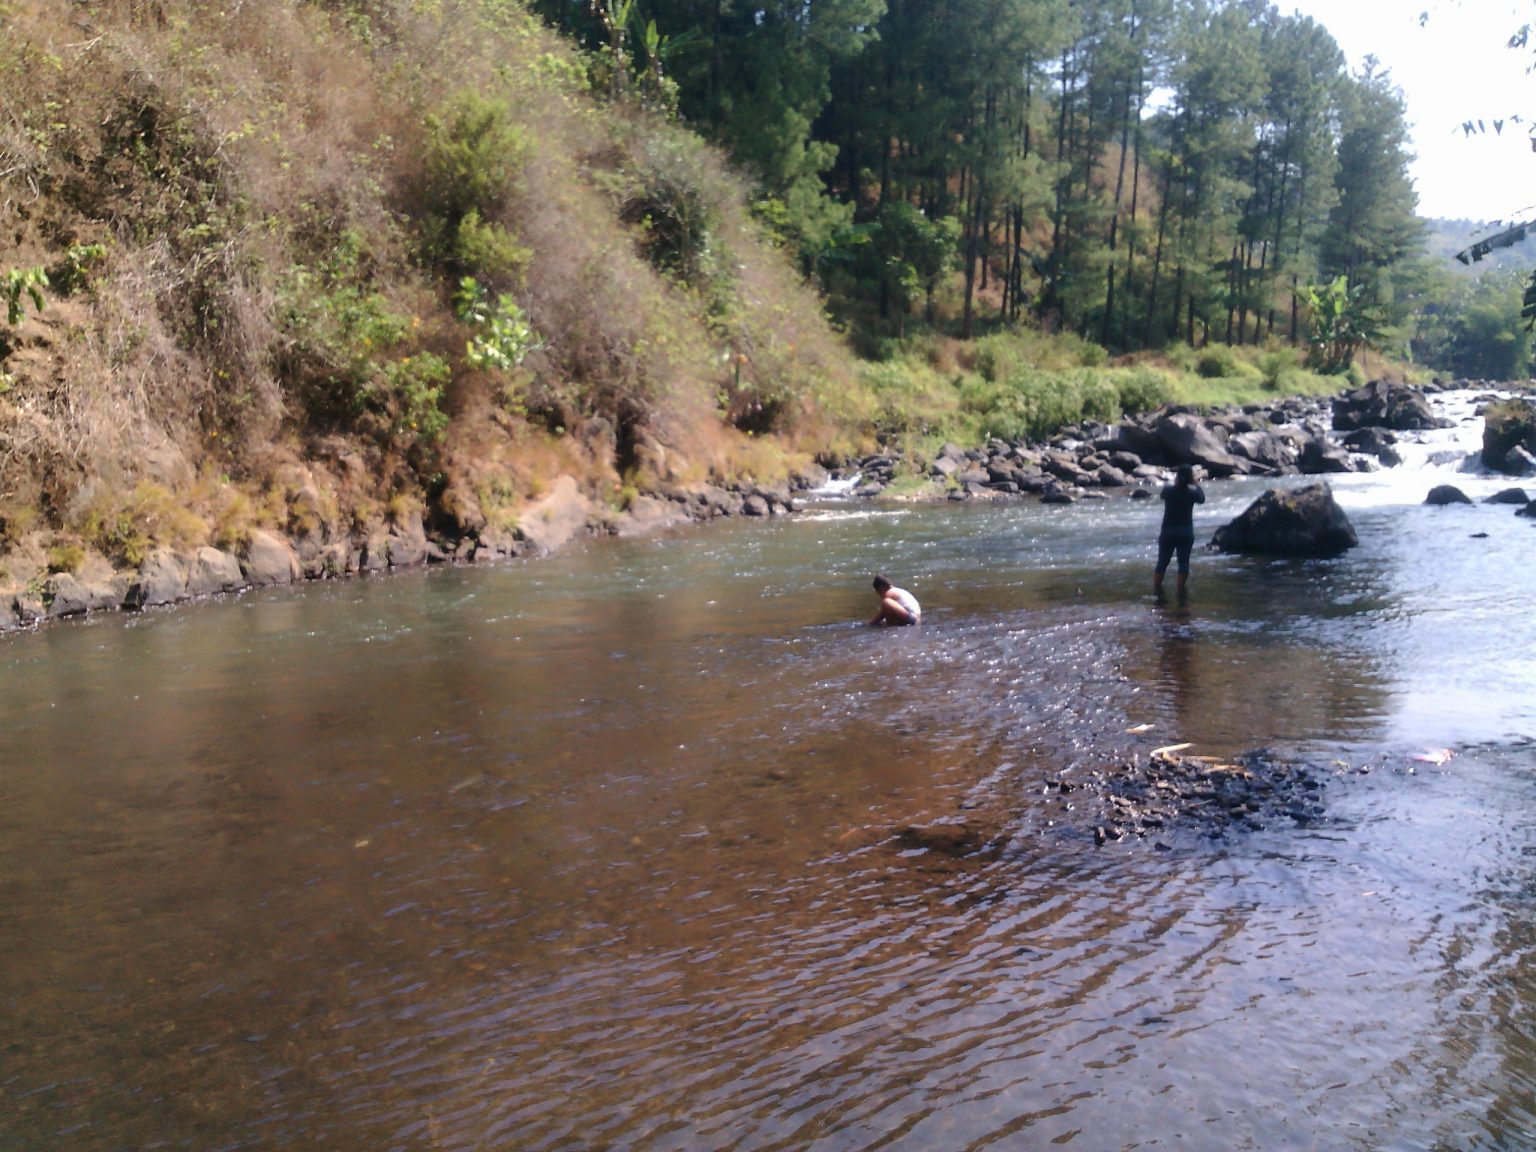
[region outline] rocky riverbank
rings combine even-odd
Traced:
[[[666,488],[634,497],[622,511],[599,502],[566,475],[556,480],[541,499],[520,511],[515,527],[498,528],[450,503],[357,528],[336,523],[319,492],[301,483],[288,493],[286,524],[250,531],[236,548],[154,549],[129,570],[115,567],[100,555],[87,554],[62,564],[39,548],[5,559],[21,590],[0,595],[0,633],[95,611],[149,609],[261,587],[400,570],[431,564],[493,562],[549,555],[584,537],[645,535],[671,526],[732,516],[771,517],[798,511],[807,492],[838,484],[853,497],[884,497],[900,477],[904,499],[1077,501],[1121,495],[1146,499],[1178,464],[1198,465],[1208,477],[1315,475],[1373,470],[1397,464],[1397,434],[1439,426],[1428,394],[1475,386],[1465,381],[1416,388],[1380,381],[1330,399],[1295,398],[1206,414],[1169,407],[1111,423],[1087,423],[1063,429],[1044,445],[995,440],[974,449],[947,444],[931,460],[909,459],[888,451],[852,460],[824,460],[816,471],[779,486],[746,484]],[[1503,421],[1498,428],[1500,460],[1514,476],[1536,469],[1536,422]]]

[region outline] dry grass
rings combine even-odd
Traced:
[[[36,0],[0,6],[0,225],[6,269],[53,265],[75,244],[106,245],[82,292],[0,331],[0,504],[42,527],[81,532],[92,514],[117,515],[110,493],[166,492],[191,510],[201,529],[146,514],[134,521],[145,534],[235,540],[256,524],[286,524],[279,477],[303,469],[343,517],[376,517],[391,500],[424,502],[444,481],[492,494],[504,519],[552,474],[573,472],[592,490],[779,470],[846,436],[838,429],[859,416],[851,361],[799,279],[755,234],[740,183],[690,135],[591,99],[578,55],[505,0],[338,4],[275,0],[215,6],[192,0]],[[506,105],[532,149],[489,224],[531,253],[515,297],[544,343],[512,380],[464,364],[466,329],[451,308],[456,273],[434,263],[422,229],[434,206],[421,200],[429,118],[467,87]],[[412,439],[401,415],[408,398],[388,394],[364,366],[354,423],[318,420],[292,368],[294,291],[350,293],[350,306],[395,333],[378,361],[431,354],[450,366],[447,433],[436,443]],[[712,266],[686,282],[658,267],[624,200],[660,166],[707,211]],[[346,283],[294,277],[295,268],[321,269],[347,235],[366,238]],[[755,404],[785,443],[769,450],[730,426]]]

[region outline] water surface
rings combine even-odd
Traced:
[[[456,1149],[1513,1148],[1533,1142],[1532,945],[1536,715],[1530,523],[1503,506],[1423,507],[1428,486],[1450,479],[1478,498],[1510,483],[1459,470],[1474,419],[1425,440],[1407,468],[1334,481],[1363,543],[1336,562],[1272,562],[1198,554],[1187,612],[1150,603],[1155,506],[1123,499],[1064,507],[822,504],[791,520],[718,524],[653,540],[607,542],[537,564],[443,571],[255,594],[167,613],[101,617],[0,643],[0,1149]],[[1213,839],[1182,831],[1095,848],[1065,797],[1042,784],[1183,740],[1214,756],[1261,748],[1326,769],[1326,821]],[[1008,812],[1006,852],[962,861],[905,847],[893,832],[1001,800]],[[867,630],[872,572],[883,569],[925,602],[921,629]],[[1205,537],[1263,490],[1249,481],[1214,484],[1196,522]]]

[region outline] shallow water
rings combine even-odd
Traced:
[[[1338,561],[1280,564],[1197,553],[1189,611],[1154,607],[1147,596],[1156,510],[1144,502],[904,508],[831,501],[776,523],[724,523],[655,540],[610,542],[537,564],[435,572],[255,595],[139,617],[103,617],[0,642],[0,1149],[609,1148],[1511,1148],[1536,1142],[1531,942],[1536,892],[1536,628],[1527,609],[1534,525],[1501,506],[1425,508],[1424,491],[1448,479],[1478,499],[1510,482],[1461,472],[1455,437],[1437,433],[1404,469],[1333,481],[1363,543]],[[1326,768],[1325,821],[1209,840],[1184,831],[1095,848],[1065,798],[1040,784],[1183,740],[1214,756],[1264,748]],[[958,861],[902,847],[891,833],[1002,796],[1013,807],[1005,853]],[[925,602],[921,629],[866,630],[870,572],[884,569]],[[1196,520],[1203,537],[1247,506],[1262,484],[1216,483]]]

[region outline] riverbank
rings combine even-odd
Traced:
[[[12,632],[92,612],[153,609],[258,588],[405,570],[425,565],[537,559],[561,551],[579,539],[635,536],[727,517],[767,518],[796,513],[809,495],[948,501],[1036,499],[1046,504],[1121,497],[1148,499],[1176,465],[1195,464],[1209,477],[1319,475],[1367,471],[1397,465],[1396,434],[1436,426],[1430,395],[1484,386],[1463,380],[1413,387],[1382,381],[1327,399],[1294,398],[1207,413],[1171,407],[1108,424],[1090,422],[1066,428],[1043,444],[994,440],[973,449],[947,444],[932,460],[908,459],[893,451],[834,461],[781,485],[673,486],[631,496],[622,509],[599,501],[569,476],[561,476],[508,527],[494,527],[481,516],[431,524],[412,508],[359,529],[337,523],[318,491],[300,486],[290,494],[288,524],[250,530],[236,548],[153,549],[134,568],[118,568],[94,551],[49,549],[38,539],[3,557],[16,590],[0,596],[0,632]]]

